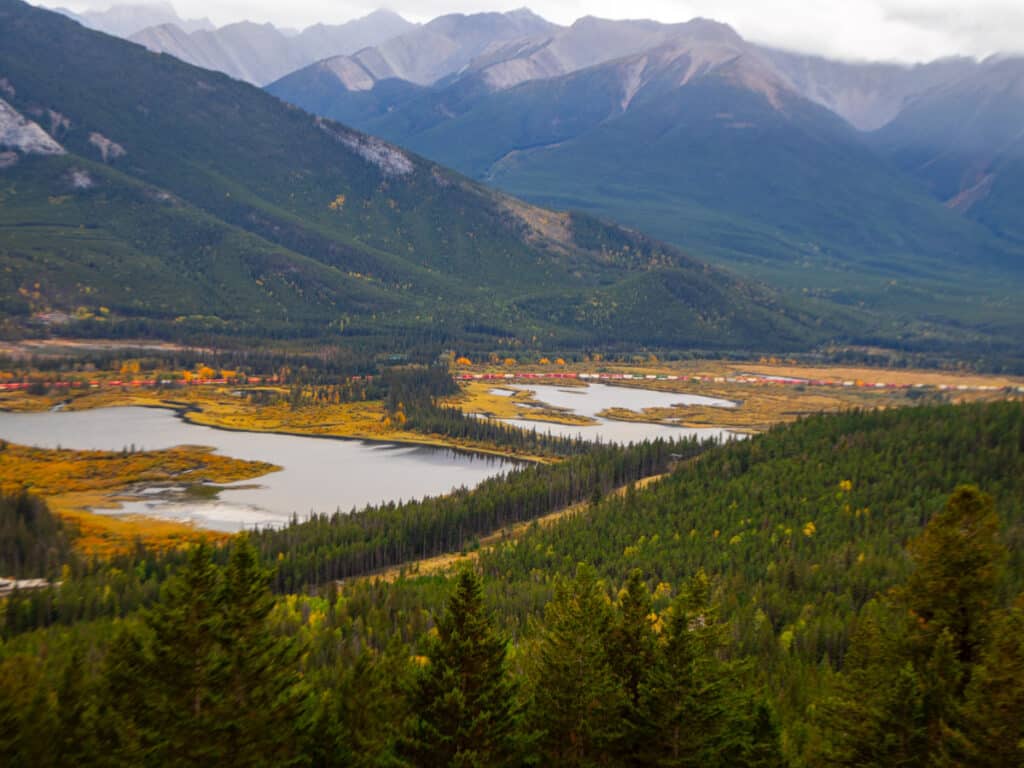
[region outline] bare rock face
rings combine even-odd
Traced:
[[[63,137],[72,127],[72,121],[68,117],[57,111],[50,109],[45,112],[49,120],[49,134],[56,139]]]
[[[127,153],[123,146],[109,139],[103,135],[97,132],[90,133],[89,143],[98,149],[102,158],[103,162],[107,163],[115,159],[123,156]]]
[[[376,138],[343,129],[317,117],[316,125],[327,134],[369,163],[377,167],[385,176],[398,177],[412,174],[416,168],[408,156],[398,149]]]
[[[515,42],[480,57],[469,65],[468,70],[479,72],[492,90],[504,90],[527,81],[555,77],[671,44],[679,45],[696,41],[733,46],[741,42],[739,36],[727,25],[700,19],[680,24],[663,24],[651,21],[616,21],[586,16],[567,28],[560,29],[545,39]]]
[[[349,91],[367,91],[372,89],[377,81],[365,68],[352,58],[345,56],[337,56],[315,65],[330,73]]]
[[[15,150],[22,154],[61,155],[65,154],[64,148],[58,143],[41,127],[36,123],[24,117],[4,100],[0,98],[0,149]]]
[[[87,190],[96,185],[91,176],[85,170],[79,169],[72,169],[68,175],[67,180],[71,187],[76,190]]]

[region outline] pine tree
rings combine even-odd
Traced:
[[[618,755],[625,760],[636,753],[638,746],[636,742],[642,731],[638,709],[641,685],[649,678],[655,663],[657,639],[653,624],[652,600],[641,571],[636,569],[631,572],[625,585],[619,595],[616,612],[608,641],[608,655],[612,668],[619,680],[625,694],[621,717],[623,729],[622,738],[616,748]]]
[[[911,542],[909,549],[916,567],[901,593],[902,599],[918,620],[916,635],[918,652],[926,657],[930,656],[932,647],[945,629],[953,636],[957,660],[967,668],[974,663],[988,636],[989,618],[997,603],[1000,570],[1007,553],[999,538],[999,522],[993,499],[973,486],[958,486],[950,497],[944,510],[931,519],[920,537]]]
[[[951,765],[993,768],[1024,765],[1024,595],[994,627],[992,637],[970,682],[958,725],[953,734],[947,756]]]
[[[185,566],[166,585],[160,601],[145,615],[144,621],[150,640],[146,642],[129,632],[121,636],[116,647],[117,656],[109,667],[108,680],[119,716],[129,723],[140,749],[140,759],[147,764],[169,766],[225,763],[227,754],[219,737],[218,706],[225,679],[218,658],[218,623],[220,619],[220,578],[208,545],[199,545],[193,549]]]
[[[269,590],[270,573],[259,565],[257,553],[247,538],[239,538],[233,544],[218,598],[219,615],[215,628],[219,644],[217,677],[221,682],[220,694],[216,703],[219,738],[226,753],[235,764],[255,767],[289,765],[297,760],[297,741],[303,717],[303,690],[299,683],[299,644],[294,637],[276,635],[267,622],[276,601]]]
[[[417,679],[412,701],[414,716],[403,750],[416,766],[456,766],[479,768],[512,764],[518,717],[515,705],[515,690],[506,668],[506,641],[496,633],[493,619],[484,606],[481,580],[468,568],[461,571],[444,615],[437,623],[437,635],[427,651],[428,663]]]
[[[409,716],[410,665],[407,648],[395,637],[380,655],[365,649],[351,665],[338,665],[321,700],[309,746],[314,768],[381,768],[385,766],[402,764],[396,754],[401,725]]]
[[[541,735],[540,744],[543,754],[542,764],[565,766],[593,766],[614,764],[613,750],[623,736],[622,713],[627,697],[608,657],[609,636],[612,630],[612,613],[607,597],[592,567],[581,563],[573,580],[559,579],[554,598],[546,607],[532,683],[533,696],[532,723]]]
[[[747,693],[737,663],[721,660],[726,643],[726,626],[720,623],[711,599],[711,582],[702,569],[690,581],[672,607],[666,639],[647,681],[641,685],[639,707],[643,729],[631,764],[646,766],[741,766],[747,757],[764,761],[771,745],[760,743],[754,748],[755,729],[765,727],[757,718],[757,709]]]

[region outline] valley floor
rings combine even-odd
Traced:
[[[735,402],[735,409],[695,405],[634,411],[613,408],[599,415],[610,419],[722,428],[751,434],[815,413],[862,409],[886,409],[936,402],[976,402],[1024,398],[1024,378],[920,370],[801,366],[796,363],[707,361],[622,365],[595,360],[558,366],[460,366],[455,372],[463,392],[444,401],[468,413],[564,424],[588,424],[591,419],[544,406],[529,389],[531,383],[578,387],[594,377],[618,386],[709,396]],[[173,483],[190,471],[189,482],[217,483],[254,477],[274,469],[211,454],[206,449],[186,448],[121,456],[96,452],[44,451],[10,445],[0,456],[0,477],[7,483],[28,484],[83,533],[78,546],[93,554],[122,551],[138,538],[155,547],[173,546],[203,536],[222,536],[184,524],[138,517],[96,514],[89,509],[116,506],[139,481]],[[12,411],[77,410],[117,406],[163,407],[176,410],[189,422],[221,429],[431,445],[550,462],[499,446],[415,432],[393,425],[381,401],[290,405],[286,386],[268,385],[255,388],[276,395],[278,401],[263,405],[246,395],[245,385],[196,385],[165,388],[120,385],[108,375],[99,384],[51,389],[49,394],[31,394],[28,389],[0,389],[0,409]],[[455,552],[418,564],[418,573],[447,568],[461,556]],[[488,546],[515,532],[501,531],[480,542]],[[494,391],[513,386],[518,390],[512,396]],[[554,520],[572,512],[575,508],[548,515]],[[393,579],[398,570],[383,575]]]

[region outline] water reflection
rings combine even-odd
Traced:
[[[223,455],[281,465],[283,470],[231,485],[216,498],[196,500],[168,499],[165,494],[126,503],[120,513],[136,513],[178,520],[189,520],[208,528],[232,531],[256,525],[281,525],[294,514],[303,519],[311,513],[345,512],[367,505],[443,494],[461,486],[471,487],[514,466],[511,462],[498,458],[428,447],[260,433],[225,431],[183,422],[172,410],[123,406],[93,410],[18,414],[0,413],[0,438],[13,442],[47,448],[118,450],[125,448],[160,449],[186,444],[210,446]]]

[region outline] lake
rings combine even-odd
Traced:
[[[529,390],[535,393],[537,401],[546,405],[567,410],[574,414],[595,419],[597,423],[592,425],[566,425],[517,419],[504,419],[504,423],[555,435],[597,441],[627,443],[659,438],[674,439],[693,436],[703,439],[711,437],[722,440],[737,437],[734,433],[718,428],[686,428],[664,424],[618,421],[601,417],[596,414],[610,408],[622,408],[638,412],[646,408],[661,408],[682,405],[698,405],[733,409],[737,404],[727,400],[702,396],[592,383],[584,387],[563,387],[552,385],[513,385],[493,389],[493,393],[511,395],[515,391]]]
[[[222,430],[186,422],[170,409],[119,407],[79,411],[55,411],[40,413],[0,413],[0,440],[46,448],[117,450],[133,447],[137,450],[165,449],[179,445],[203,445],[235,458],[270,462],[284,469],[225,487],[217,498],[194,500],[160,489],[140,493],[141,499],[122,503],[122,509],[95,511],[112,514],[139,514],[191,523],[204,528],[229,531],[285,524],[294,514],[303,519],[312,513],[346,512],[363,506],[443,494],[462,486],[470,487],[514,467],[515,463],[496,457],[425,446]],[[543,403],[599,419],[594,426],[569,426],[518,420],[509,422],[530,429],[594,440],[626,443],[647,439],[689,436],[727,438],[732,434],[721,429],[687,429],[668,425],[621,422],[595,417],[601,410],[615,406],[634,410],[680,404],[700,404],[726,408],[735,406],[728,401],[689,395],[593,384],[585,387],[528,386]]]
[[[215,500],[179,501],[157,498],[124,503],[118,514],[132,513],[190,522],[204,528],[233,531],[259,526],[276,526],[287,522],[293,513],[302,518],[313,512],[327,513],[391,501],[406,500],[447,493],[460,486],[473,487],[485,479],[513,468],[513,463],[502,459],[432,447],[221,430],[185,422],[169,409],[120,407],[70,412],[0,413],[0,439],[45,448],[117,450],[134,445],[136,449],[162,449],[184,444],[214,447],[218,453],[242,459],[265,461],[282,466],[282,470],[228,486]]]

